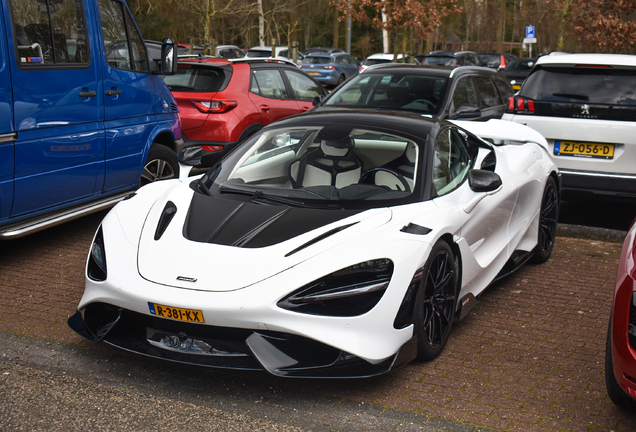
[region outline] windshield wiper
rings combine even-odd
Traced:
[[[253,202],[262,203],[276,203],[295,207],[321,209],[342,209],[342,207],[338,205],[332,204],[323,205],[319,204],[308,204],[302,201],[291,198],[278,196],[267,194],[259,190],[257,191],[250,191],[248,190],[231,188],[226,186],[221,186],[218,192],[225,193],[233,193],[251,196]],[[318,196],[322,199],[325,198],[310,191],[306,191]]]
[[[589,96],[583,94],[563,93],[553,93],[553,96],[563,97],[588,101],[589,100]]]

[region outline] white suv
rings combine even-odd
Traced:
[[[636,56],[605,54],[560,54],[540,57],[518,93],[509,99],[508,108],[502,119],[528,125],[544,135],[549,144],[552,158],[562,173],[564,194],[581,193],[636,197]]]

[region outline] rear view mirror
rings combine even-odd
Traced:
[[[170,38],[165,38],[163,41],[161,51],[161,74],[166,75],[172,75],[176,73],[177,67],[177,54],[176,45],[174,41]]]

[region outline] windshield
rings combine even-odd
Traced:
[[[259,202],[304,207],[344,208],[353,202],[368,201],[378,204],[364,204],[363,207],[386,206],[388,201],[401,202],[410,197],[417,184],[418,146],[412,140],[393,134],[339,124],[330,124],[325,126],[282,128],[264,131],[251,138],[222,162],[210,171],[198,182],[193,183],[193,187],[202,192],[229,196],[236,195],[240,199],[249,199]]]
[[[541,67],[531,74],[524,85],[522,96],[536,100],[562,102],[583,102],[600,104],[623,105],[636,105],[636,70],[627,70],[599,67]]]
[[[392,110],[406,111],[435,116],[440,112],[447,87],[447,78],[414,74],[406,72],[387,72],[380,73],[364,73],[350,79],[345,85],[335,92],[325,101],[324,106],[333,106],[345,108],[380,108]]]
[[[421,64],[426,65],[433,65],[452,66],[454,67],[458,65],[457,61],[454,57],[444,56],[427,56],[423,59]]]
[[[363,63],[365,66],[369,66],[379,64],[390,63],[393,61],[389,59],[367,59],[369,58],[365,59]]]
[[[317,57],[309,56],[304,58],[304,63],[309,64],[328,64],[334,62],[331,57]]]

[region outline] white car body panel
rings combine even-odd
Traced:
[[[514,123],[491,120],[485,123],[454,122],[462,127],[497,142],[514,142],[518,145],[493,146],[502,183],[498,190],[476,194],[465,181],[451,193],[428,201],[385,208],[373,208],[267,247],[246,248],[192,241],[184,237],[184,226],[194,192],[188,184],[193,178],[154,183],[139,190],[136,196],[115,206],[102,222],[108,277],[104,282],[86,278],[86,288],[77,310],[95,303],[104,303],[149,316],[149,303],[202,311],[205,325],[287,333],[315,340],[375,364],[385,361],[395,355],[414,335],[413,325],[397,329],[393,323],[414,275],[423,268],[434,245],[443,237],[452,239],[460,252],[462,269],[460,298],[479,295],[499,273],[515,250],[531,251],[537,244],[539,208],[547,176],[558,171],[545,154],[546,141],[533,130]],[[302,286],[351,265],[387,257],[393,262],[394,270],[386,292],[370,311],[356,316],[323,316],[296,312],[278,307],[277,302]],[[153,238],[160,216],[168,200],[177,207],[176,215],[158,241]],[[355,222],[352,226],[291,254],[298,247],[331,230]],[[411,223],[430,229],[429,234],[419,235],[400,231]],[[482,149],[477,159],[477,165],[490,150]]]

